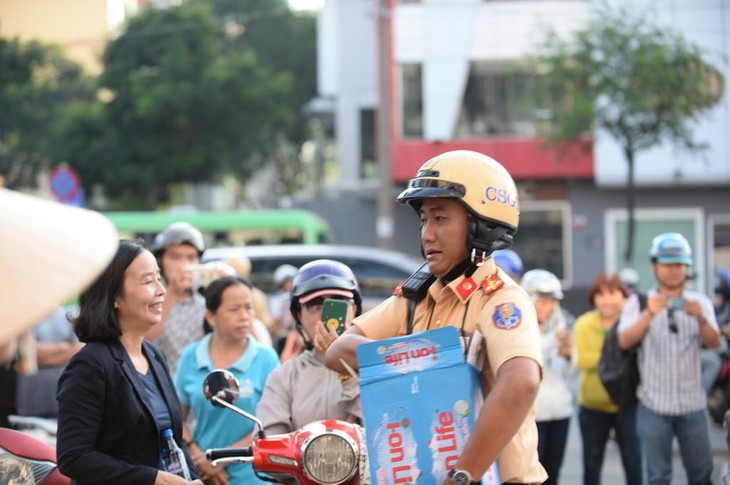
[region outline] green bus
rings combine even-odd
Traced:
[[[331,230],[329,224],[314,212],[296,209],[292,210],[273,210],[225,211],[167,212],[102,212],[113,223],[122,238],[142,237],[149,245],[157,234],[175,222],[186,221],[202,232],[208,247],[237,245],[278,244],[314,244],[331,242]]]

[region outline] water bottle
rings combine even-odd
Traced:
[[[171,429],[165,429],[162,433],[162,454],[161,458],[163,470],[183,478],[190,483],[191,479],[186,460],[185,455],[173,438],[173,434]]]

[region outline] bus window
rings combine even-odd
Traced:
[[[126,238],[142,237],[149,245],[157,234],[175,222],[186,221],[202,232],[208,247],[237,245],[280,244],[284,243],[309,244],[331,242],[331,230],[327,222],[315,213],[304,210],[258,210],[256,211],[208,211],[181,213],[147,212],[107,212],[103,213],[115,226],[121,237]]]

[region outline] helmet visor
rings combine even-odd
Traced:
[[[411,180],[407,189],[398,196],[396,200],[400,202],[404,202],[409,200],[435,197],[448,198],[463,198],[466,193],[466,187],[462,184],[443,180],[428,178],[417,178]]]
[[[663,264],[682,264],[686,265],[691,266],[693,262],[691,257],[686,255],[658,255],[655,259],[658,263]]]

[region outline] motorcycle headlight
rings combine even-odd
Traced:
[[[344,433],[335,430],[331,430],[307,439],[302,446],[302,459],[304,471],[309,478],[320,483],[336,485],[348,480],[357,470],[357,447],[355,442]]]
[[[55,464],[49,462],[41,461],[18,457],[0,448],[0,484],[25,485],[34,485],[40,482],[56,468]]]

